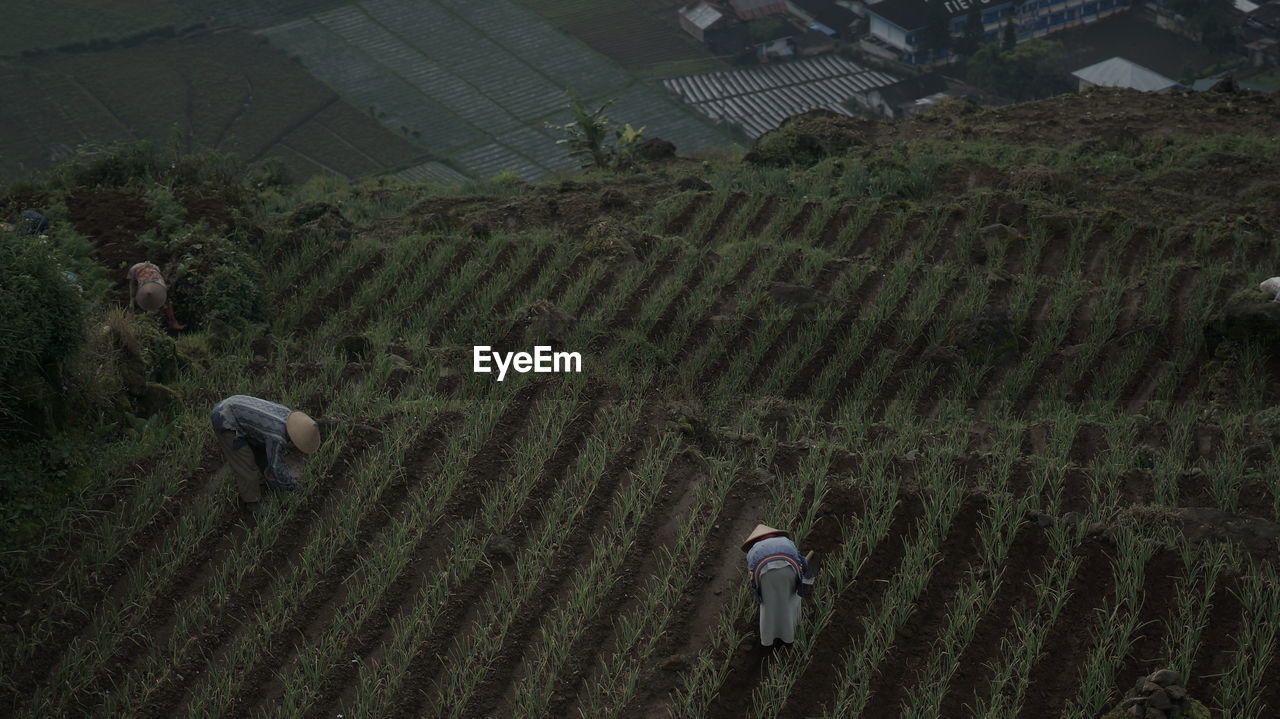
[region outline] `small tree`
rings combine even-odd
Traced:
[[[588,109],[572,89],[569,93],[569,108],[574,120],[564,125],[547,125],[567,135],[557,142],[570,146],[570,155],[590,159],[586,164],[599,168],[620,168],[630,163],[634,147],[641,140],[644,127],[637,129],[628,124],[622,127],[616,127],[605,113],[615,100],[609,100],[593,110]]]
[[[1015,25],[1011,17],[1006,23],[1003,30],[1002,41],[1002,48],[1006,51],[1012,50],[1017,44],[1017,34]]]

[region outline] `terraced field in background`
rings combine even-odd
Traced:
[[[367,0],[261,30],[269,42],[300,58],[307,68],[357,106],[367,109],[382,121],[430,150],[438,161],[405,175],[406,179],[440,178],[440,158],[456,170],[481,179],[508,170],[528,180],[575,168],[581,162],[569,156],[558,132],[545,126],[569,122],[567,90],[573,89],[592,106],[615,99],[610,115],[669,140],[687,152],[730,145],[731,139],[659,90],[639,83],[621,68],[562,33],[543,20],[507,0],[477,3],[460,0]]]
[[[688,3],[667,0],[516,0],[521,4],[632,72],[653,78],[728,68],[726,59],[716,57],[704,46],[691,37],[679,25],[678,10]]]
[[[1096,717],[1144,672],[1167,665],[1186,673],[1190,692],[1226,717],[1270,717],[1280,705],[1275,540],[1215,543],[1192,531],[1198,518],[1235,537],[1214,509],[1263,527],[1280,515],[1275,424],[1276,364],[1255,352],[1208,351],[1201,329],[1220,301],[1280,266],[1273,190],[1280,159],[1274,99],[1211,94],[1151,97],[1102,93],[984,113],[954,105],[899,126],[870,126],[852,151],[802,170],[679,162],[630,176],[505,189],[501,195],[432,198],[413,186],[344,188],[258,209],[277,310],[268,335],[229,344],[193,377],[178,436],[159,449],[142,442],[66,535],[24,562],[46,577],[4,653],[0,702],[16,716],[563,717]],[[280,498],[260,522],[239,515],[207,422],[208,405],[233,392],[260,394],[335,420],[298,493]],[[760,651],[738,543],[758,520],[789,528],[818,555],[818,579],[794,648]],[[544,299],[578,318],[560,342],[585,354],[584,375],[514,377],[502,383],[468,372],[470,344],[525,345],[526,311]],[[339,198],[356,236],[341,244],[322,226],[288,220],[296,201]],[[367,332],[376,354],[357,364],[333,353],[337,338]],[[825,142],[863,126],[819,120]]]
[[[49,166],[51,162],[66,157],[80,144],[147,139],[163,143],[176,142],[185,149],[204,148],[233,152],[246,161],[278,157],[301,179],[321,172],[353,178],[415,166],[426,160],[428,153],[346,102],[287,57],[244,32],[222,32],[103,52],[59,53],[0,64],[0,95],[9,99],[0,104],[0,178],[13,179]]]

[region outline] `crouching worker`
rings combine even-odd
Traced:
[[[259,514],[261,497],[260,480],[264,478],[270,488],[280,490],[294,490],[297,481],[285,459],[291,448],[308,455],[316,452],[320,444],[320,435],[316,422],[303,412],[293,411],[282,405],[246,395],[234,395],[219,402],[212,408],[211,421],[231,471],[235,473],[239,495],[246,508],[255,514]],[[262,458],[261,466],[255,454]]]
[[[747,568],[751,575],[751,587],[760,606],[759,629],[761,645],[772,646],[777,639],[788,645],[793,642],[801,610],[801,600],[814,580],[810,577],[807,558],[800,555],[788,532],[759,523],[742,544],[742,549],[746,554]]]
[[[167,286],[157,265],[147,261],[134,264],[128,271],[130,302],[129,310],[132,315],[135,305],[148,312],[164,308],[169,326],[175,330],[182,330],[186,327],[178,323],[174,315],[173,308],[167,297]]]

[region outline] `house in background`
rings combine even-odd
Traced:
[[[1075,71],[1071,74],[1077,79],[1080,92],[1095,87],[1113,87],[1133,89],[1145,92],[1161,92],[1184,87],[1177,82],[1147,68],[1120,57],[1114,57]]]
[[[1244,19],[1239,28],[1239,35],[1249,59],[1250,64],[1256,67],[1280,67],[1280,2],[1271,2],[1259,6],[1244,14]]]
[[[794,38],[794,43],[796,55],[802,57],[809,57],[834,51],[836,47],[836,43],[833,37],[818,29],[810,29]]]
[[[1021,42],[1096,21],[1114,14],[1129,10],[1132,0],[993,0],[985,4],[975,0],[934,0],[941,4],[942,14],[952,37],[963,37],[967,17],[972,11],[980,14],[986,42],[999,42],[1004,26],[1010,21],[1014,24],[1017,40]],[[884,0],[864,7],[871,25],[869,35],[861,40],[862,49],[874,55],[912,65],[933,65],[952,61],[955,57],[949,52],[936,52],[924,46],[924,37],[930,14],[927,0]]]
[[[1256,67],[1280,67],[1280,40],[1272,37],[1263,37],[1246,44],[1245,49],[1248,54],[1250,64]]]
[[[707,32],[726,25],[726,16],[720,10],[704,1],[701,1],[680,9],[678,13],[681,27],[700,42],[707,43]]]
[[[941,99],[947,91],[947,84],[944,78],[936,73],[926,73],[904,79],[890,85],[871,89],[858,99],[868,109],[886,118],[897,119],[920,109],[917,105],[917,101],[927,98]]]
[[[1226,72],[1222,72],[1214,75],[1196,80],[1190,85],[1190,89],[1196,91],[1208,91],[1215,87],[1218,83],[1228,79],[1230,74]],[[1271,88],[1251,83],[1247,81],[1237,81],[1231,78],[1237,88],[1262,93],[1269,93],[1273,91]]]
[[[788,10],[812,29],[820,30],[830,35],[841,38],[851,37],[861,18],[849,8],[836,2],[836,0],[787,0]]]
[[[869,89],[854,96],[854,101],[873,113],[888,119],[898,119],[910,116],[927,109],[948,98],[965,98],[982,105],[998,105],[1007,104],[1008,100],[990,94],[952,78],[946,77],[934,71],[906,78],[890,84]]]

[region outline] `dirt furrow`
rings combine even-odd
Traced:
[[[734,192],[726,198],[725,203],[708,226],[704,235],[694,240],[695,244],[704,246],[715,244],[720,241],[731,241],[735,238],[721,238],[725,231],[732,223],[734,217],[746,202],[747,196],[744,192]]]
[[[374,444],[365,433],[353,433],[335,464],[335,474],[318,479],[308,490],[280,531],[279,538],[246,576],[235,593],[226,599],[216,611],[210,625],[203,628],[189,640],[196,645],[186,651],[187,659],[159,679],[152,693],[153,700],[143,712],[146,717],[171,717],[190,696],[196,681],[186,681],[183,677],[197,677],[206,669],[225,659],[225,653],[235,635],[242,630],[246,619],[269,600],[269,592],[275,578],[283,575],[301,554],[311,526],[318,521],[317,509],[327,506],[329,497],[344,487],[352,475],[350,469]]]
[[[396,474],[378,497],[378,509],[362,517],[351,545],[343,549],[318,581],[310,596],[304,599],[287,625],[290,629],[276,633],[261,653],[259,663],[246,674],[248,681],[239,691],[231,707],[234,715],[255,715],[266,712],[272,702],[278,701],[284,690],[277,672],[290,664],[304,645],[315,640],[326,627],[325,618],[331,619],[345,594],[348,581],[360,581],[358,575],[353,577],[360,555],[374,550],[374,544],[390,522],[434,474],[438,464],[438,452],[444,446],[446,435],[461,424],[462,416],[456,413],[445,413],[431,420],[416,441],[405,462],[406,472]]]
[[[439,542],[449,534],[446,527],[438,526],[424,531],[418,546],[410,554],[412,560],[369,616],[369,620],[342,654],[356,661],[341,664],[341,670],[334,669],[322,679],[317,699],[309,715],[318,719],[349,711],[360,682],[359,666],[371,664],[379,660],[394,628],[394,622],[408,614],[420,587],[439,571],[437,557]],[[442,514],[446,522],[474,518],[481,510],[480,501],[486,488],[505,477],[511,464],[510,444],[519,440],[528,429],[536,400],[545,386],[542,382],[523,386],[508,403],[490,435],[469,460],[466,475],[458,492],[450,498]],[[491,569],[482,565],[450,598],[429,641],[432,646],[443,646],[473,601],[486,588],[491,577]],[[410,663],[409,670],[421,673],[434,658],[419,650]]]
[[[918,531],[924,507],[916,495],[908,493],[901,495],[885,537],[878,542],[861,567],[851,587],[836,599],[835,612],[823,633],[813,639],[810,663],[794,685],[783,716],[819,716],[834,699],[841,676],[844,653],[854,649],[861,637],[864,624],[872,615],[888,587],[888,582],[897,571],[907,544]],[[711,716],[728,716],[713,705]]]
[[[1218,577],[1211,600],[1208,623],[1200,634],[1200,645],[1195,654],[1186,686],[1189,694],[1210,707],[1217,707],[1218,683],[1222,674],[1239,661],[1236,652],[1238,635],[1242,628],[1243,608],[1237,596],[1240,589],[1240,581],[1236,575],[1223,575]]]
[[[755,215],[748,224],[745,233],[746,237],[755,238],[760,236],[770,223],[782,203],[778,196],[769,195],[762,203]]]
[[[346,306],[361,284],[372,279],[377,280],[373,276],[382,265],[385,259],[381,252],[376,252],[357,269],[353,271],[311,306],[296,326],[299,331],[309,333],[336,311]]]
[[[177,492],[164,503],[151,519],[107,565],[94,571],[95,580],[81,597],[76,598],[76,608],[61,612],[53,620],[56,628],[43,646],[31,659],[19,666],[6,680],[15,689],[10,697],[0,694],[0,703],[16,706],[23,697],[29,697],[55,667],[76,638],[89,628],[96,607],[105,604],[118,605],[127,593],[128,570],[143,556],[153,550],[190,504],[189,500],[201,489],[207,487],[222,461],[221,453],[212,444],[205,449],[200,468],[183,480]],[[46,591],[54,591],[59,584],[55,582]],[[32,601],[33,606],[38,600],[38,595]]]
[[[1075,549],[1075,553],[1080,562],[1068,588],[1070,595],[1062,611],[1050,629],[1036,661],[1030,671],[1028,689],[1017,717],[1024,719],[1047,716],[1059,716],[1079,689],[1079,674],[1092,647],[1099,621],[1097,610],[1111,600],[1115,584],[1112,565],[1107,546],[1100,540],[1089,539]]]
[[[876,669],[876,677],[871,683],[871,694],[862,716],[874,719],[882,717],[889,719],[898,717],[906,700],[928,664],[932,644],[943,632],[949,620],[948,606],[965,576],[981,563],[979,531],[987,501],[978,495],[972,495],[964,500],[940,547],[941,557],[932,574],[926,587],[917,599],[914,611],[903,626],[897,632],[892,647]]]
[[[674,217],[670,220],[662,230],[662,234],[683,236],[689,228],[697,214],[710,200],[712,192],[699,192],[691,197],[687,205]]]
[[[576,559],[590,555],[590,544],[608,518],[606,511],[620,485],[629,478],[637,462],[657,437],[663,423],[661,405],[651,396],[641,409],[637,423],[630,429],[627,441],[619,451],[608,460],[599,483],[592,488],[584,509],[580,513],[582,519],[558,545],[556,557],[549,562],[550,571],[538,584],[543,588],[518,612],[519,622],[508,634],[497,657],[491,665],[487,678],[467,707],[463,715],[478,717],[510,715],[513,691],[520,678],[528,672],[525,653],[532,643],[547,614],[568,598]],[[536,499],[527,503],[518,523],[528,526],[535,522]],[[568,470],[570,457],[564,465]],[[615,401],[612,397],[602,401]]]
[[[842,334],[834,334],[824,339],[821,345],[804,364],[796,374],[784,394],[788,398],[796,398],[808,393],[809,387],[836,352],[843,338]],[[877,297],[887,276],[883,271],[871,271],[865,277],[848,302],[846,308],[834,325],[838,332],[858,321],[858,314]]]
[[[485,287],[493,278],[500,277],[508,270],[516,255],[515,241],[506,241],[496,256],[489,262],[479,275],[470,283],[465,291],[459,293],[457,298],[435,318],[427,335],[427,343],[439,342],[453,326],[460,315],[464,313],[471,303],[470,294]]]
[[[574,643],[570,661],[557,678],[547,716],[576,716],[580,694],[595,681],[601,672],[609,653],[617,647],[618,619],[628,615],[639,602],[646,580],[658,572],[662,554],[675,546],[677,530],[692,508],[697,487],[706,480],[706,468],[703,460],[690,453],[680,453],[673,461],[663,482],[664,489],[659,493],[659,500],[644,519],[635,541],[622,565],[627,569],[608,589],[597,619]]]
[[[1173,658],[1160,655],[1170,629],[1169,622],[1176,620],[1177,588],[1186,581],[1183,563],[1177,553],[1171,550],[1156,551],[1145,566],[1141,605],[1138,616],[1138,627],[1128,653],[1116,674],[1116,681],[1123,689],[1140,677],[1162,668],[1167,668]]]
[[[969,717],[980,700],[989,690],[994,668],[999,659],[1003,640],[1012,636],[1011,618],[1017,614],[1032,612],[1036,601],[1034,585],[1041,577],[1052,551],[1044,531],[1033,523],[1025,522],[1019,528],[1003,563],[999,586],[994,597],[979,621],[970,641],[963,651],[940,708],[940,717]]]

